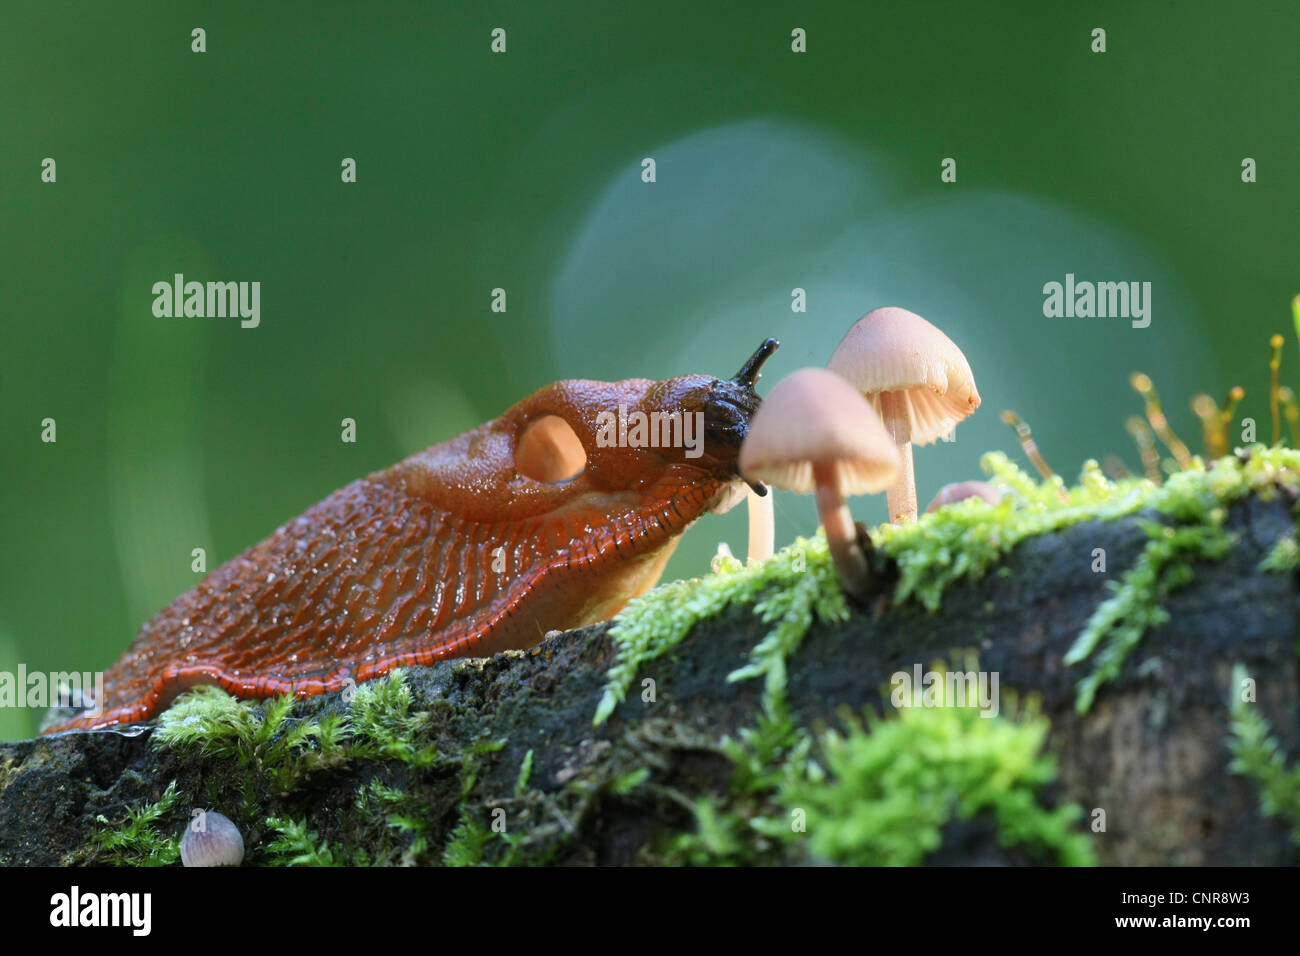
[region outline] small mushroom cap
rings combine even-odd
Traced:
[[[813,465],[836,465],[839,494],[846,496],[880,492],[892,482],[900,467],[898,451],[879,417],[860,393],[834,373],[818,368],[806,368],[792,374],[773,387],[752,419],[739,456],[739,469],[746,479],[805,494],[814,492]]]
[[[950,432],[953,427],[979,407],[981,401],[969,364],[960,349],[940,330],[917,314],[894,306],[873,310],[853,325],[833,353],[827,367],[860,390],[879,413],[881,392],[901,393],[906,399],[912,443],[925,446]]]
[[[181,856],[183,867],[206,867],[239,866],[245,853],[242,836],[236,826],[227,817],[215,811],[206,811],[200,814],[196,811],[181,840]]]
[[[926,509],[927,514],[935,512],[940,508],[973,497],[980,497],[993,507],[1001,502],[1001,496],[998,491],[988,484],[981,481],[974,480],[945,485]]]

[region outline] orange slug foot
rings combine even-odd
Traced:
[[[612,383],[578,380],[556,382],[512,407],[499,418],[340,489],[215,571],[145,624],[125,655],[105,675],[102,707],[53,725],[45,733],[106,727],[152,719],[182,691],[200,684],[216,684],[238,698],[318,695],[385,675],[394,668],[533,646],[550,630],[565,630],[608,618],[657,581],[681,533],[708,510],[719,510],[736,500],[738,450],[759,400],[752,386],[777,343],[769,339],[732,380],[693,375],[656,382],[641,379]]]

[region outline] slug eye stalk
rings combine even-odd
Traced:
[[[740,370],[731,381],[752,391],[761,376],[761,368],[779,347],[779,340],[769,337],[763,341],[756,351],[742,366]]]
[[[708,392],[705,409],[706,443],[711,447],[726,448],[737,454],[747,434],[751,420],[762,403],[755,390],[763,366],[779,347],[779,340],[768,337],[743,365],[738,373],[730,379],[716,381]],[[760,482],[747,482],[753,493],[760,498],[767,496],[767,488]]]

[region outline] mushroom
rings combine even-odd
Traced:
[[[1001,497],[999,493],[985,482],[974,480],[945,485],[927,507],[926,513],[930,514],[949,504],[953,504],[972,497],[980,497],[990,505],[995,506],[1000,503]]]
[[[875,309],[854,324],[834,352],[827,366],[863,393],[879,414],[900,453],[901,471],[886,493],[891,522],[901,523],[917,519],[917,510],[912,445],[926,445],[948,433],[982,403],[969,364],[960,349],[941,331],[918,315],[898,307]]]
[[[242,861],[244,854],[244,844],[240,832],[229,818],[215,811],[196,811],[182,838],[180,850],[183,867],[207,867],[238,866]]]
[[[752,420],[740,452],[739,467],[744,478],[800,493],[815,493],[819,516],[825,529],[828,547],[846,592],[861,599],[867,594],[871,573],[854,521],[844,500],[845,496],[879,492],[888,486],[899,470],[899,455],[877,414],[854,388],[832,372],[807,367],[780,381],[770,392]]]

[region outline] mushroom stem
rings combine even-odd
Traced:
[[[887,490],[887,502],[890,522],[900,524],[917,520],[918,504],[915,486],[912,445],[906,398],[889,392],[882,392],[880,396],[882,421],[900,452],[900,469],[897,477]]]
[[[813,476],[816,487],[816,501],[820,520],[825,530],[829,553],[834,563],[846,593],[858,599],[865,599],[871,578],[871,571],[865,554],[858,543],[857,530],[850,512],[839,490],[835,464],[813,464]]]
[[[773,496],[769,487],[766,494],[759,496],[752,487],[747,489],[747,497],[749,532],[749,540],[747,557],[749,561],[763,561],[773,556],[775,533]]]

